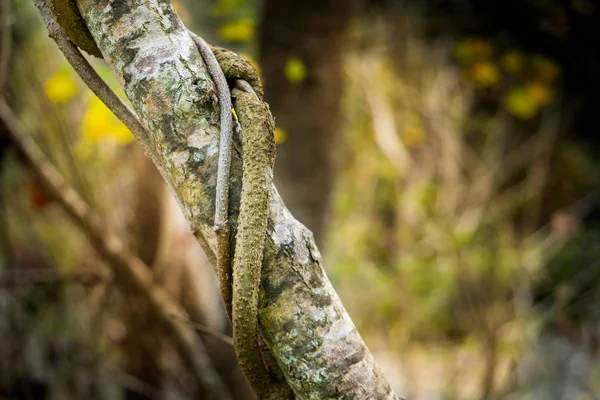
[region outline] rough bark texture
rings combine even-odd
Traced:
[[[265,98],[270,104],[278,126],[284,129],[287,134],[287,140],[279,145],[275,171],[275,182],[283,198],[294,215],[312,231],[318,244],[322,245],[334,175],[333,155],[340,123],[340,103],[342,87],[342,54],[344,37],[352,3],[342,0],[308,0],[297,2],[292,6],[287,2],[278,0],[265,0],[260,40],[260,62],[265,80]],[[293,57],[300,58],[306,66],[306,78],[300,82],[290,82],[284,71],[286,63]]]
[[[104,57],[116,74],[144,125],[150,133],[158,161],[164,163],[164,169],[185,214],[210,259],[214,261],[216,237],[212,229],[219,136],[218,109],[213,86],[194,44],[168,2],[132,0],[118,2],[81,0],[77,2],[84,19]],[[292,217],[273,186],[260,295],[259,325],[266,342],[298,398],[315,399],[333,398],[380,399],[397,399],[354,326],[321,267],[321,258],[310,232]],[[231,170],[230,220],[235,222],[238,213],[241,182],[241,165],[237,138]]]

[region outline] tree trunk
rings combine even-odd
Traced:
[[[216,235],[212,229],[219,139],[218,107],[214,94],[214,86],[194,44],[169,2],[123,1],[119,2],[79,0],[78,7],[104,58],[119,79],[149,135],[155,160],[177,199],[187,219],[210,260],[215,261]],[[321,258],[310,232],[292,217],[273,186],[261,285],[259,318],[260,328],[264,339],[298,398],[314,399],[329,398],[357,398],[397,399],[356,329],[327,278],[321,264]],[[239,152],[235,150],[232,161],[230,202],[231,220],[237,220],[241,185],[241,164]]]
[[[341,0],[328,1],[312,0],[296,2],[292,8],[288,3],[275,0],[266,0],[264,8],[260,39],[260,63],[265,81],[265,97],[276,119],[277,126],[283,129],[287,135],[286,141],[278,146],[275,181],[286,203],[299,220],[313,232],[316,242],[321,246],[334,176],[332,157],[340,124],[340,103],[342,87],[342,62],[343,40],[349,14],[349,3]],[[291,82],[285,75],[285,64],[292,58],[299,58],[306,67],[306,77],[300,82]]]

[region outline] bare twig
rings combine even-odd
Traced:
[[[233,338],[214,330],[207,327],[205,325],[199,324],[188,319],[183,319],[183,317],[179,315],[173,315],[172,317],[176,318],[180,318],[188,324],[192,326],[197,332],[208,335],[220,341],[233,347],[234,345]]]
[[[115,275],[115,284],[122,289],[133,287],[141,294],[147,296],[147,300],[156,313],[169,329],[177,346],[179,353],[200,385],[209,393],[219,399],[230,399],[229,391],[223,384],[214,369],[203,345],[192,329],[179,318],[173,318],[172,315],[180,315],[187,319],[185,312],[179,305],[172,300],[164,288],[156,285],[148,268],[139,258],[128,252],[120,239],[109,232],[101,219],[65,180],[43,153],[32,138],[26,134],[12,112],[3,99],[0,99],[0,116],[6,125],[8,133],[38,179],[45,184],[49,192],[63,208],[64,210],[82,230],[95,248],[103,257]]]
[[[36,5],[39,9],[48,30],[50,36],[55,42],[69,63],[84,82],[92,91],[114,114],[132,133],[140,142],[144,148],[144,152],[150,157],[163,177],[165,176],[164,172],[161,164],[156,162],[156,157],[154,151],[154,147],[150,142],[150,137],[133,110],[117,96],[114,92],[102,79],[79,50],[69,39],[52,16],[44,0],[35,0]]]
[[[55,41],[65,57],[84,82],[96,95],[133,134],[141,144],[145,154],[149,156],[173,194],[178,193],[166,171],[164,163],[159,161],[160,157],[156,152],[156,146],[151,143],[150,135],[141,123],[135,112],[122,101],[98,75],[76,46],[70,41],[51,14],[44,0],[34,0],[42,16],[51,37]],[[229,228],[227,224],[224,224],[219,234],[220,246],[224,250],[228,249]],[[218,261],[209,250],[208,244],[202,236],[196,236],[212,265],[217,265]],[[185,209],[179,196],[174,196],[181,209]],[[227,258],[224,253],[221,258]],[[227,305],[227,299],[223,299]]]

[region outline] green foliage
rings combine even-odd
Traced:
[[[339,179],[333,200],[332,232],[326,249],[330,274],[361,330],[366,332],[395,331],[401,344],[416,339],[436,340],[482,338],[514,320],[514,305],[507,301],[524,275],[535,275],[542,269],[545,237],[537,231],[545,220],[599,179],[589,157],[560,138],[559,123],[542,123],[543,119],[558,114],[551,104],[559,71],[547,58],[510,49],[499,49],[484,39],[469,39],[456,45],[454,55],[461,65],[453,64],[450,46],[428,45],[411,37],[411,44],[401,55],[373,50],[357,50],[347,58],[348,85],[345,102],[346,127]],[[483,94],[491,88],[494,106],[505,107],[508,112],[498,111]],[[571,182],[571,186],[557,186],[556,174],[561,174],[560,182]],[[582,162],[579,168],[565,167],[565,162]],[[546,201],[549,192],[553,201]]]

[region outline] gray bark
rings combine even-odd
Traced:
[[[164,176],[173,190],[186,217],[211,261],[215,260],[216,234],[212,231],[219,138],[218,107],[212,82],[196,48],[168,1],[125,0],[120,2],[79,0],[78,6],[104,58],[116,74],[149,134],[156,162],[161,163]],[[350,398],[397,399],[356,329],[327,278],[321,264],[321,257],[310,232],[292,217],[273,186],[260,296],[259,321],[262,335],[297,397],[301,399]],[[241,185],[241,166],[238,141],[233,155],[231,176],[230,219],[234,224],[237,218]]]

